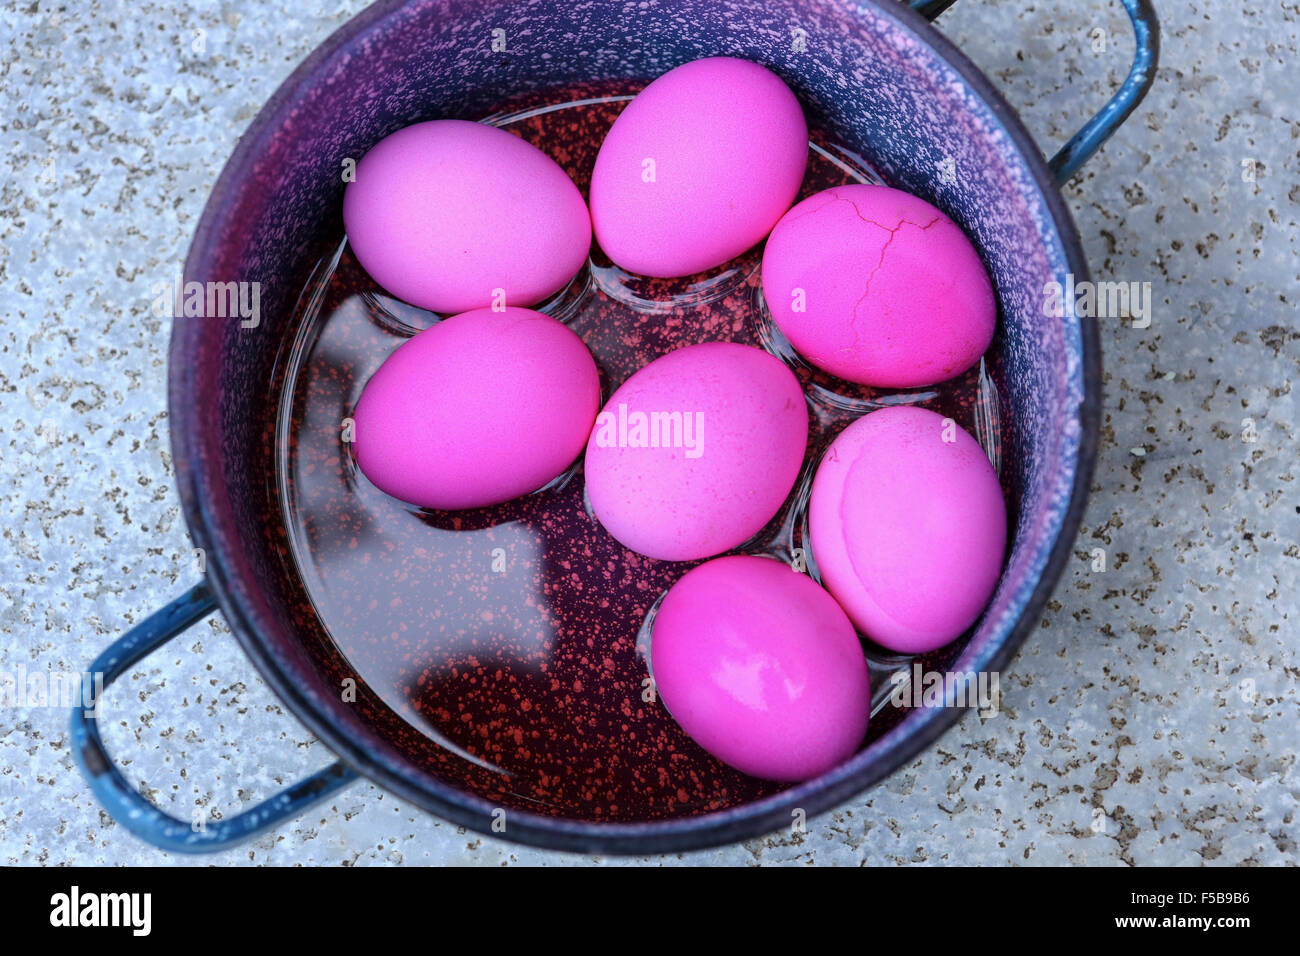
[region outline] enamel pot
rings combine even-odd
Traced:
[[[674,0],[647,5],[549,0],[382,0],[347,23],[295,70],[245,131],[206,204],[184,267],[186,281],[260,283],[260,324],[218,319],[175,319],[170,346],[170,429],[180,497],[193,544],[206,558],[202,582],[120,638],[92,666],[108,682],[212,611],[219,612],[275,694],[338,757],[337,763],[239,815],[198,827],[168,816],[146,800],[107,755],[93,714],[73,714],[73,752],[95,793],[118,822],[153,845],[177,852],[218,851],[286,820],[363,776],[432,814],[471,829],[536,846],[594,853],[657,853],[695,849],[749,839],[850,800],[934,743],[963,713],[956,708],[916,708],[865,746],[854,758],[815,779],[713,808],[614,821],[576,807],[542,807],[483,781],[481,769],[453,755],[429,757],[428,743],[394,731],[379,711],[340,698],[340,666],[311,634],[311,606],[284,558],[284,531],[267,520],[272,436],[266,426],[274,368],[315,239],[341,205],[340,156],[357,156],[398,127],[430,117],[481,117],[505,96],[597,80],[648,79],[693,59],[722,54],[759,61],[781,75],[802,100],[810,120],[865,156],[887,181],[938,205],[972,237],[994,279],[1000,305],[993,377],[1011,432],[1002,451],[1013,501],[1008,560],[999,586],[981,623],[939,663],[952,672],[1000,671],[1033,630],[1069,557],[1084,506],[1098,440],[1101,372],[1097,328],[1087,317],[1044,315],[1044,288],[1088,279],[1088,264],[1059,188],[1132,111],[1150,84],[1157,56],[1157,26],[1148,0],[1122,0],[1136,33],[1136,57],[1127,80],[1100,112],[1048,160],[992,83],[929,23],[948,3],[899,4],[893,0]],[[492,50],[495,29],[508,38],[504,53]]]

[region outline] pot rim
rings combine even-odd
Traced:
[[[206,575],[213,594],[234,635],[267,684],[301,722],[347,765],[401,798],[442,819],[480,833],[546,849],[595,853],[638,854],[699,850],[753,838],[789,825],[792,810],[803,809],[809,818],[831,809],[873,786],[932,745],[967,712],[963,708],[922,709],[881,739],[897,738],[879,749],[870,763],[855,769],[852,760],[819,777],[756,801],[705,814],[644,823],[602,823],[510,810],[508,832],[496,835],[491,829],[492,802],[439,781],[417,780],[417,774],[385,762],[349,738],[295,681],[263,640],[246,608],[232,596],[230,561],[220,548],[212,547],[207,496],[202,489],[193,436],[172,427],[171,444],[182,510],[194,544],[207,552]],[[1100,422],[1101,374],[1099,329],[1094,318],[1079,316],[1083,397],[1077,408],[1080,439],[1069,498],[1043,569],[1013,626],[980,666],[1001,671],[1034,629],[1067,563],[1082,519],[1096,459]],[[216,243],[219,200],[237,188],[243,170],[257,158],[279,126],[283,115],[316,80],[319,72],[343,48],[406,5],[406,0],[378,0],[330,34],[280,85],[241,136],[208,197],[185,261],[185,275],[206,274],[198,265],[210,260]],[[1090,277],[1078,232],[1055,177],[1034,138],[996,87],[956,46],[906,3],[870,0],[879,13],[929,47],[960,76],[998,122],[1031,173],[1070,271],[1081,281]],[[179,418],[178,410],[193,401],[194,364],[186,361],[191,324],[174,322],[169,348],[169,413]]]

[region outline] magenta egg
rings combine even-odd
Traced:
[[[558,320],[528,309],[508,308],[499,312],[487,309],[464,313],[440,322],[403,343],[368,380],[354,412],[356,458],[363,475],[384,492],[412,504],[438,510],[457,510],[493,505],[533,491],[562,474],[576,458],[585,444],[600,403],[600,384],[595,362],[582,340]]]
[[[778,76],[754,62],[728,57],[712,57],[683,64],[654,80],[631,101],[612,126],[597,155],[590,188],[591,215],[597,242],[613,262],[629,272],[656,277],[688,276],[721,265],[760,242],[794,201],[803,178],[808,156],[808,131],[798,99]]]
[[[1006,545],[1007,515],[999,481],[981,445],[951,420],[919,407],[890,407],[871,412],[847,427],[831,444],[817,468],[809,506],[810,547],[823,583],[862,632],[886,649],[918,654],[941,646],[961,636],[979,617],[997,586]]]
[[[989,347],[994,332],[996,309],[993,287],[977,251],[961,229],[938,209],[910,193],[878,185],[847,185],[824,190],[797,204],[774,228],[763,251],[762,278],[764,297],[774,321],[797,351],[811,363],[848,381],[880,387],[913,387],[933,384],[956,376],[971,367]]]
[[[751,775],[773,780],[794,781],[816,777],[853,755],[865,736],[871,706],[867,663],[852,624],[834,600],[809,577],[772,558],[733,555],[712,560],[688,572],[668,591],[652,623],[651,664],[655,688],[670,714],[695,741],[719,759]]]
[[[588,498],[597,520],[624,546],[650,557],[668,560],[691,560],[715,555],[739,545],[757,533],[775,515],[791,491],[802,464],[808,436],[808,407],[793,372],[769,353],[747,345],[715,342],[683,347],[644,366],[614,392],[597,418],[587,448],[584,468]]]
[[[410,303],[446,315],[487,307],[529,306],[563,289],[585,262],[591,242],[590,219],[582,195],[563,169],[541,150],[508,131],[479,123],[456,120],[440,120],[411,125],[384,138],[362,158],[344,195],[343,215],[348,239],[360,264],[388,292]]]

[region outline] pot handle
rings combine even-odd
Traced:
[[[1159,54],[1159,25],[1150,0],[1120,0],[1131,20],[1135,36],[1135,50],[1134,59],[1127,78],[1109,100],[1048,162],[1060,185],[1066,183],[1118,128],[1144,98],[1153,81]],[[933,20],[956,0],[910,0],[910,6],[928,20]]]
[[[73,756],[94,793],[113,818],[138,837],[158,848],[183,853],[213,852],[230,847],[299,813],[354,781],[358,775],[339,761],[286,789],[258,805],[231,818],[200,824],[176,819],[163,812],[133,788],[105,751],[97,721],[100,696],[96,696],[95,709],[74,708],[71,726]],[[106,650],[91,665],[91,675],[102,676],[101,691],[141,659],[216,610],[216,602],[205,583],[200,583],[138,624]]]

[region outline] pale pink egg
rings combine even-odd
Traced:
[[[867,663],[852,624],[834,600],[810,578],[771,558],[731,555],[710,561],[688,572],[668,591],[654,619],[651,641],[651,667],[656,691],[670,714],[697,743],[724,762],[753,776],[783,781],[812,779],[852,756],[864,739],[871,706]]]
[[[809,508],[810,547],[823,583],[862,632],[884,647],[908,654],[933,650],[961,636],[981,615],[999,580],[1006,544],[1007,517],[999,480],[979,443],[951,420],[919,407],[890,407],[871,412],[851,424],[833,441],[821,460],[813,483]]]
[[[691,561],[732,549],[757,533],[778,511],[793,487],[802,463],[808,435],[808,408],[795,376],[782,362],[761,349],[734,343],[705,343],[676,350],[646,365],[615,391],[597,418],[585,457],[586,490],[596,518],[622,545],[652,558]]]
[[[343,214],[348,239],[361,265],[389,293],[412,304],[443,314],[494,306],[528,306],[539,302],[563,288],[585,263],[591,240],[590,218],[580,192],[562,168],[543,152],[512,133],[485,124],[456,120],[438,120],[406,127],[383,139],[362,158],[345,192]]]
[[[716,56],[684,64],[657,78],[636,96],[614,122],[598,153],[589,190],[592,218],[598,244],[614,263],[629,272],[656,277],[688,276],[725,263],[762,240],[793,201],[802,182],[808,155],[808,131],[799,101],[780,78],[755,62]]]
[[[962,230],[938,209],[910,193],[878,185],[847,185],[824,190],[799,203],[775,226],[765,247],[762,268],[763,295],[774,320],[796,350],[813,364],[849,381],[881,387],[912,387],[932,384],[954,377],[971,367],[989,347],[995,328],[996,306],[992,284],[975,248]]]
[[[401,345],[369,379],[355,409],[354,448],[363,475],[384,492],[409,503],[437,510],[458,510],[493,505],[539,489],[565,471],[583,449],[600,403],[600,382],[594,360],[581,339],[558,320],[526,308],[507,308],[500,312],[487,309],[464,313],[437,323]]]

